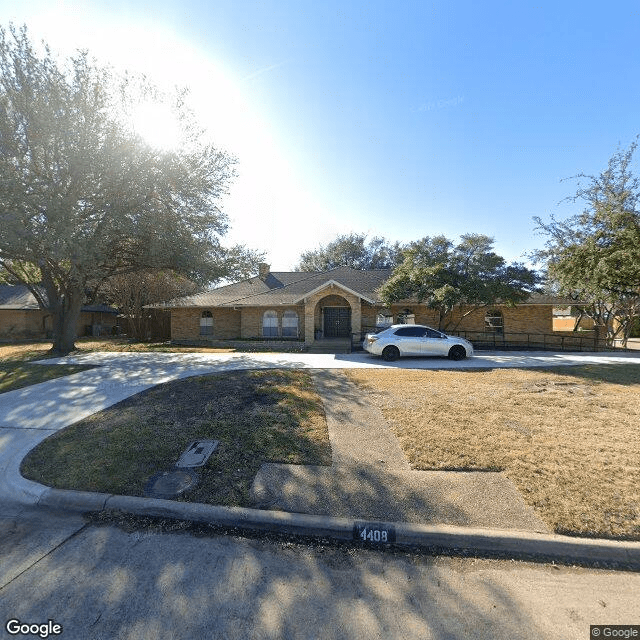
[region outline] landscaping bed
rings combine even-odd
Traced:
[[[145,495],[145,488],[151,476],[172,468],[191,441],[204,439],[219,440],[219,446],[204,466],[195,469],[199,477],[198,484],[175,499],[221,505],[250,506],[249,487],[262,462],[331,465],[331,452],[322,401],[315,391],[310,375],[304,371],[269,370],[265,371],[242,371],[194,377],[159,385],[125,400],[66,428],[48,438],[28,454],[21,466],[21,473],[27,478],[51,487],[138,496]]]
[[[346,374],[363,388],[363,395],[380,407],[398,437],[414,469],[501,471],[515,483],[525,499],[555,532],[560,534],[640,540],[640,367],[636,365],[599,365],[548,369],[442,370],[412,370],[388,369],[346,370]]]

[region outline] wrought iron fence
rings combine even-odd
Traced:
[[[465,338],[473,344],[475,349],[482,350],[545,350],[568,351],[598,351],[607,349],[606,340],[599,338],[593,334],[588,335],[556,333],[551,334],[506,332],[505,333],[456,330],[447,333]]]
[[[603,338],[599,338],[592,333],[588,335],[555,333],[551,334],[504,332],[505,333],[458,330],[454,331],[445,331],[450,335],[457,335],[470,341],[476,350],[543,350],[566,351],[599,351],[611,349]],[[366,334],[373,329],[367,329],[359,333],[352,334],[352,351],[362,350],[362,344]]]

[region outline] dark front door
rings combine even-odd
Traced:
[[[324,308],[324,338],[350,337],[351,333],[351,308]]]

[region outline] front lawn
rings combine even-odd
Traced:
[[[310,375],[304,371],[270,370],[235,372],[184,379],[156,386],[64,429],[44,441],[29,454],[22,463],[21,472],[25,477],[52,487],[128,495],[142,496],[148,480],[155,474],[172,468],[191,440],[200,439],[219,440],[220,444],[204,467],[197,468],[199,483],[178,499],[196,502],[250,507],[249,488],[262,462],[278,462],[296,464],[331,464],[331,452],[322,401],[315,391]]]
[[[414,469],[486,470],[501,471],[515,483],[525,499],[556,533],[572,535],[640,539],[640,366],[624,365],[567,367],[550,369],[440,370],[349,370],[345,371],[381,409],[397,435]]]

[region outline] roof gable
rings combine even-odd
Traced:
[[[271,272],[264,278],[257,277],[220,287],[203,293],[172,300],[160,305],[166,308],[191,307],[206,307],[263,306],[293,304],[298,304],[307,296],[313,292],[318,291],[332,283],[353,294],[373,303],[377,298],[376,290],[389,278],[392,270],[382,270],[360,271],[345,266],[324,272]]]
[[[374,305],[376,301],[371,299],[359,292],[353,290],[337,281],[332,279],[333,280],[329,280],[304,294],[305,295],[294,301],[297,303],[303,302],[308,297],[325,289],[332,289],[333,287],[337,287],[342,290],[358,297],[362,298]],[[332,290],[331,293],[335,293]]]

